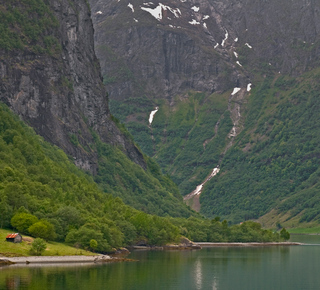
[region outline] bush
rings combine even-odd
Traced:
[[[38,222],[38,218],[35,216],[31,214],[27,213],[18,213],[14,215],[11,220],[11,225],[15,228],[20,232],[22,233],[29,234],[29,232],[28,230],[30,226],[37,222]]]
[[[80,248],[88,249],[95,244],[91,241],[95,240],[96,242],[96,250],[99,252],[103,253],[112,251],[112,247],[108,244],[108,240],[104,239],[103,235],[100,231],[84,226],[83,226],[78,230],[71,230],[66,237],[66,243],[70,243],[72,245],[76,245],[82,247]]]
[[[290,234],[284,227],[280,232],[280,238],[286,241],[290,239]]]
[[[44,239],[47,240],[54,240],[56,236],[54,229],[54,227],[52,224],[45,220],[41,220],[41,221],[35,223],[28,228],[28,230],[31,236]]]
[[[33,242],[31,246],[30,253],[32,255],[40,256],[46,250],[47,246],[44,240],[40,238],[36,238]]]

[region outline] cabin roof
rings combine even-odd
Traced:
[[[13,234],[9,234],[5,237],[8,238],[14,238],[18,236],[20,234],[18,233],[11,233]]]

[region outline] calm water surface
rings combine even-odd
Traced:
[[[93,289],[97,290],[101,289],[124,290],[137,289],[141,290],[164,289],[217,289],[221,290],[234,289],[256,290],[263,289],[279,289],[284,290],[301,289],[320,289],[320,236],[293,236],[292,240],[310,243],[304,246],[250,248],[206,248],[196,251],[138,251],[131,254],[130,258],[136,259],[140,262],[131,262],[111,264],[84,266],[76,265],[31,267],[31,265],[24,267],[6,267],[0,268],[0,289],[56,289]]]

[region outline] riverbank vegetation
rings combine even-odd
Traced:
[[[226,220],[222,221],[217,217],[211,220],[207,219],[197,219],[192,217],[188,219],[172,219],[171,222],[181,229],[181,234],[195,242],[282,242],[290,239],[290,234],[284,228],[279,232],[273,232],[272,230],[262,229],[261,224],[251,221],[247,221],[240,224],[229,226]]]

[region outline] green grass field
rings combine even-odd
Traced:
[[[9,257],[18,256],[30,256],[29,252],[33,238],[28,236],[22,235],[23,238],[27,238],[27,242],[26,240],[19,243],[12,243],[6,241],[6,236],[14,231],[4,229],[0,229],[0,256],[5,256]],[[77,249],[61,243],[53,242],[47,242],[47,249],[44,251],[43,256],[54,256],[77,255],[95,255],[94,253],[81,249]]]
[[[302,228],[300,228],[288,229],[288,232],[294,234],[320,234],[320,226],[316,226],[318,227]]]

